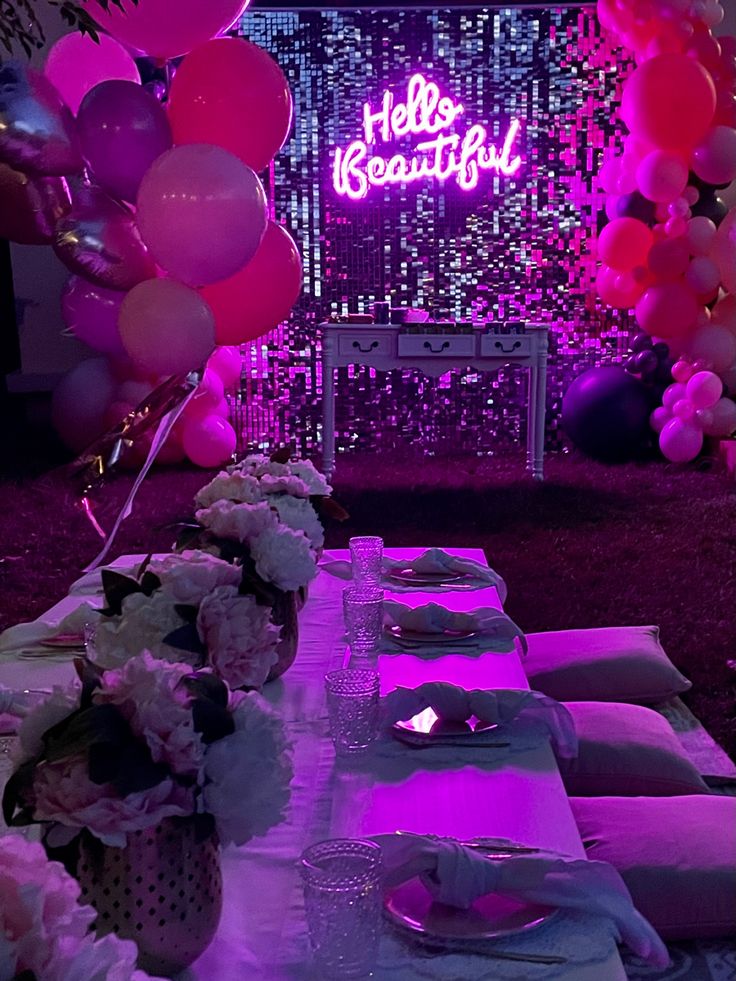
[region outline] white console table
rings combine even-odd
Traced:
[[[405,325],[386,325],[327,322],[319,325],[322,333],[323,403],[323,468],[329,479],[335,469],[335,401],[334,372],[336,368],[356,364],[384,371],[395,369],[417,369],[432,377],[438,377],[450,370],[468,368],[481,372],[496,371],[507,364],[520,365],[529,368],[527,416],[527,469],[535,480],[543,480],[543,462],[548,344],[548,331],[545,325],[527,325],[522,333],[498,333],[487,331],[433,333],[428,330],[418,332],[415,324],[410,333]]]

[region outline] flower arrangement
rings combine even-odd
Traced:
[[[51,847],[65,846],[83,832],[112,847],[125,847],[128,833],[157,826],[164,818],[196,819],[205,835],[216,829],[220,842],[242,844],[280,822],[289,799],[292,772],[290,750],[280,717],[256,692],[230,692],[226,684],[209,672],[193,672],[188,665],[159,660],[145,650],[116,669],[103,670],[86,660],[75,661],[79,680],[67,689],[58,689],[24,719],[20,727],[17,767],[7,783],[3,799],[3,812],[7,825],[46,824],[46,843]]]
[[[271,622],[271,608],[265,599],[254,594],[241,569],[206,552],[192,550],[147,562],[134,578],[109,570],[103,570],[102,579],[107,605],[97,617],[93,640],[88,655],[101,668],[118,668],[145,649],[157,658],[173,662],[184,662],[194,668],[208,667],[232,688],[262,686],[276,661],[281,629]]]
[[[98,915],[93,908],[79,903],[80,885],[57,861],[48,861],[43,847],[16,835],[8,835],[0,839],[0,979],[35,978],[44,981],[143,981],[150,976],[136,969],[137,948],[133,942],[119,939],[112,933],[98,940],[89,928]]]

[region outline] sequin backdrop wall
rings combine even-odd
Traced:
[[[376,298],[424,307],[436,314],[461,319],[549,323],[551,331],[547,440],[549,450],[565,445],[558,424],[561,397],[573,376],[588,365],[620,359],[628,348],[629,319],[596,303],[591,255],[600,203],[594,180],[603,150],[619,141],[611,104],[630,65],[602,39],[594,8],[508,9],[474,7],[449,10],[249,11],[239,31],[272,53],[289,78],[295,103],[295,123],[291,139],[277,157],[270,179],[274,214],[292,233],[303,251],[304,293],[287,324],[247,348],[243,390],[236,409],[244,446],[274,447],[292,440],[302,453],[317,449],[322,422],[319,322],[331,312],[365,311]],[[419,70],[465,105],[465,120],[484,123],[495,136],[504,133],[512,116],[523,122],[520,144],[526,162],[516,179],[501,179],[485,173],[476,192],[434,182],[373,189],[366,201],[351,201],[336,194],[331,181],[332,150],[360,136],[362,102],[378,103],[386,88],[400,86]],[[339,370],[337,382],[337,449],[399,447],[421,453],[489,453],[525,435],[525,380],[521,369],[508,368],[497,375],[452,372],[435,381],[409,371],[383,374],[359,367]]]

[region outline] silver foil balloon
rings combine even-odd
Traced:
[[[46,176],[60,176],[81,173],[83,163],[76,136],[76,121],[52,83],[42,74],[26,67],[20,61],[9,61],[0,65],[0,161],[28,174]]]
[[[7,165],[0,163],[0,236],[21,244],[50,244],[54,240],[56,223],[71,209],[71,198],[66,180],[61,177],[32,177],[13,169]]]
[[[54,250],[63,263],[72,271],[101,286],[119,290],[128,290],[140,282],[156,276],[156,267],[140,237],[132,212],[109,197],[96,187],[84,186],[74,192],[71,211],[57,223]]]

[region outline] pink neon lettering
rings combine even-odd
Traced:
[[[407,184],[426,179],[435,179],[443,182],[453,178],[462,190],[477,188],[482,172],[487,171],[502,176],[513,176],[522,166],[522,157],[515,152],[515,143],[521,129],[520,120],[512,119],[500,148],[490,141],[487,128],[475,123],[463,135],[446,132],[464,112],[464,107],[448,96],[441,95],[439,87],[418,73],[408,79],[406,102],[395,102],[393,92],[385,92],[376,111],[366,102],[363,107],[363,138],[355,140],[345,148],[335,148],[333,164],[333,184],[337,192],[354,200],[364,199],[371,188],[395,184]],[[378,143],[388,143],[409,135],[434,137],[416,144],[408,154],[394,153],[388,158],[372,151]]]

